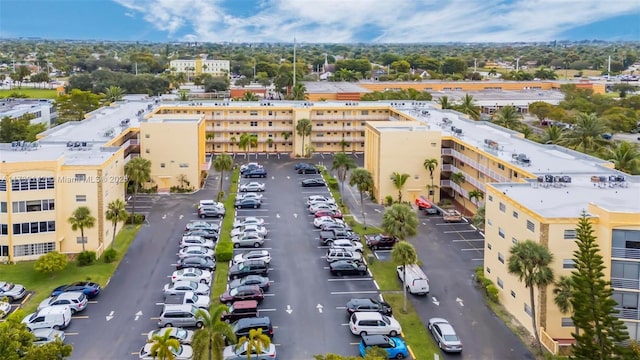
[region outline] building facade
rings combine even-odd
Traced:
[[[199,58],[192,60],[170,60],[170,68],[172,72],[181,73],[185,73],[191,76],[195,76],[203,74],[209,74],[215,77],[230,77],[230,60],[210,60]]]
[[[31,124],[43,124],[47,128],[55,124],[57,119],[57,111],[52,100],[44,99],[18,99],[8,98],[6,99],[0,99],[0,118],[8,117],[15,119],[28,115],[32,117],[30,121]]]

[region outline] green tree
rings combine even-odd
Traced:
[[[257,135],[255,134],[247,133],[243,133],[240,137],[238,144],[239,148],[246,151],[245,155],[248,159],[249,152],[249,148],[254,146],[253,145],[253,144],[257,144]]]
[[[461,101],[461,104],[456,108],[461,112],[467,115],[474,120],[480,120],[480,108],[476,105],[472,95],[468,94],[465,94]]]
[[[639,171],[640,165],[640,151],[637,144],[633,144],[626,141],[617,142],[614,148],[606,148],[605,156],[614,163],[616,169],[631,174],[635,174]]]
[[[449,100],[448,96],[443,96],[437,99],[437,103],[440,105],[442,110],[451,109],[453,108],[453,106]]]
[[[85,244],[87,241],[84,235],[84,229],[90,229],[95,226],[96,220],[91,214],[91,212],[89,208],[85,206],[81,206],[76,209],[72,212],[72,216],[67,219],[73,231],[80,230],[81,236],[82,247],[82,251],[85,252]]]
[[[508,129],[514,130],[520,128],[520,120],[522,116],[515,107],[509,105],[501,108],[493,117],[495,123]]]
[[[18,82],[18,88],[21,88],[22,83],[26,77],[30,75],[31,73],[27,66],[23,65],[20,65],[15,71],[10,74],[11,79],[16,82]]]
[[[152,344],[150,352],[154,359],[163,360],[175,360],[175,353],[179,350],[181,345],[177,339],[171,337],[171,332],[169,328],[164,331],[154,335],[150,341]]]
[[[430,192],[434,190],[434,195],[433,193],[431,197],[432,203],[435,199],[435,188],[433,172],[437,168],[438,164],[438,160],[434,158],[428,158],[430,159],[425,159],[423,163],[424,168],[429,172],[429,176],[431,181],[431,185]]]
[[[229,310],[226,305],[219,305],[208,310],[199,309],[196,315],[202,320],[203,326],[195,332],[192,344],[194,353],[194,359],[201,360],[223,360],[222,356],[225,345],[225,339],[231,343],[236,343],[236,337],[232,326],[225,322],[221,321],[221,317],[222,313]]]
[[[418,261],[417,253],[414,247],[411,243],[405,241],[401,241],[394,246],[391,253],[391,257],[394,263],[398,266],[406,267],[407,265],[416,264]],[[403,273],[403,284],[405,284],[403,287],[403,313],[407,313],[407,291],[408,285],[406,285],[406,270]]]
[[[302,118],[304,119],[300,119],[296,125],[296,131],[298,135],[302,137],[302,152],[304,158],[305,156],[305,139],[306,137],[311,135],[312,129],[312,124],[310,120],[306,118]]]
[[[54,341],[46,344],[40,345],[32,345],[29,350],[21,359],[24,360],[59,360],[68,358],[72,353],[73,347],[69,344],[65,344],[61,339],[57,339]]]
[[[558,126],[551,126],[546,128],[542,136],[541,142],[545,144],[561,144],[564,140],[564,133],[562,129]]]
[[[287,145],[288,141],[290,138],[292,134],[291,132],[282,132],[281,135],[283,137],[285,148]]]
[[[137,195],[142,186],[147,182],[151,181],[151,164],[150,160],[140,157],[135,157],[128,162],[125,166],[124,171],[127,177],[128,181],[132,184],[133,190],[133,194],[132,215],[135,215],[135,211],[137,199]]]
[[[613,290],[605,277],[604,271],[606,267],[590,221],[584,212],[578,222],[576,241],[577,249],[574,253],[575,269],[572,273],[573,289],[570,302],[573,309],[572,321],[580,334],[573,334],[576,342],[573,346],[573,356],[578,359],[606,359],[619,358],[626,359],[627,349],[621,344],[629,339],[624,323],[617,317],[615,308],[618,304],[612,297]]]
[[[117,226],[119,222],[124,222],[128,219],[129,215],[126,209],[126,203],[121,199],[116,199],[108,204],[105,214],[106,219],[112,222],[113,229],[112,240],[110,247],[113,248],[117,232]]]
[[[409,237],[417,234],[417,229],[419,221],[415,211],[408,205],[399,203],[401,204],[394,204],[386,209],[383,215],[381,227],[386,235],[396,237],[401,240],[405,240]]]
[[[485,207],[484,205],[480,207],[479,207],[474,215],[473,214],[472,221],[473,225],[482,230],[484,230],[485,224]]]
[[[349,171],[357,167],[354,159],[348,156],[344,153],[336,153],[334,157],[331,169],[332,171],[336,171],[337,177],[341,184],[340,192],[342,199],[344,196],[344,183],[346,180],[348,172]],[[340,200],[343,201],[343,199]]]
[[[572,276],[561,276],[554,284],[553,295],[554,293],[554,303],[563,314],[573,315],[573,309],[571,304],[571,300],[573,296],[574,284]],[[575,330],[575,334],[579,334],[579,330],[576,326]]]
[[[100,104],[101,95],[94,94],[89,91],[84,91],[76,89],[72,89],[70,93],[58,96],[55,102],[58,113],[58,123],[63,123],[69,121],[79,121],[84,120],[86,114],[98,108]]]
[[[263,350],[269,347],[271,343],[270,337],[262,332],[262,327],[257,329],[250,329],[248,337],[244,336],[239,339],[236,348],[242,348],[246,343],[247,349],[246,354],[247,356],[247,360],[251,360],[252,354],[259,354],[263,352]]]
[[[235,136],[231,136],[229,140],[230,140],[231,150],[233,154],[233,147],[237,140]]]
[[[72,354],[72,346],[64,344],[62,341],[57,341],[50,344],[42,345],[33,345],[34,336],[21,321],[26,315],[24,311],[20,309],[16,309],[3,320],[0,324],[0,359],[5,360],[59,360],[67,358]]]
[[[258,101],[259,99],[257,95],[250,91],[246,91],[241,99],[241,101]]]
[[[223,184],[224,174],[226,171],[230,171],[233,167],[233,160],[231,156],[225,153],[224,153],[217,156],[213,163],[214,170],[220,173],[220,184],[218,194],[223,193]]]
[[[355,168],[351,173],[349,181],[349,186],[356,186],[358,190],[360,197],[361,212],[363,220],[363,225],[366,230],[366,226],[366,217],[364,209],[364,193],[369,192],[373,190],[373,180],[372,175],[369,171],[364,168]]]
[[[460,196],[462,197],[463,203],[463,209],[466,209],[466,198],[463,192],[462,185],[465,181],[465,175],[460,172],[458,172],[451,175],[450,180],[459,187],[460,187]],[[455,197],[455,189],[454,191],[452,187],[452,197],[456,198]]]
[[[542,289],[553,282],[554,278],[553,272],[550,266],[553,260],[553,256],[545,246],[531,240],[526,240],[517,243],[511,247],[508,262],[508,272],[518,277],[520,281],[524,283],[525,287],[529,289],[530,313],[534,335],[536,339],[539,351],[542,353],[542,346],[539,337],[536,315],[535,288]]]
[[[67,256],[56,251],[52,251],[41,256],[37,259],[34,265],[34,269],[38,272],[48,274],[52,274],[58,272],[62,270],[67,266],[68,262]]]
[[[302,83],[296,83],[291,90],[291,92],[290,96],[292,100],[304,100],[308,99],[308,96],[306,92],[307,91],[305,85]]]
[[[410,176],[410,175],[405,173],[401,174],[396,172],[393,172],[390,178],[390,179],[394,185],[394,186],[398,191],[398,203],[402,203],[402,191],[405,185],[407,180]]]
[[[46,130],[46,125],[41,123],[31,124],[31,120],[36,117],[32,114],[25,114],[17,118],[13,118],[9,116],[4,116],[0,122],[0,142],[6,143],[10,143],[14,141],[23,141],[32,142],[37,140],[36,135]]]
[[[470,201],[474,203],[478,208],[479,206],[479,201],[483,199],[484,197],[484,193],[476,188],[468,193]]]
[[[536,101],[529,104],[529,113],[536,116],[541,124],[543,120],[545,120],[550,114],[554,106],[544,101]]]
[[[594,113],[587,114],[585,113],[579,113],[576,118],[575,128],[567,133],[564,137],[562,144],[572,148],[577,149],[585,153],[598,151],[604,146],[608,144],[608,141],[602,138],[602,134],[606,132],[607,129],[603,121]]]

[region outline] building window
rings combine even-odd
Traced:
[[[506,211],[506,207],[504,203],[500,202],[499,205],[499,209],[501,212],[505,212]]]
[[[86,180],[86,174],[75,174],[75,181],[78,182],[85,182]]]
[[[148,149],[145,149],[145,153],[149,154],[150,153],[150,149],[146,148]]]
[[[505,260],[504,261],[504,257],[499,251],[498,256],[498,260],[502,263],[504,264]]]
[[[76,195],[76,202],[86,202],[87,198],[86,200],[86,195]]]
[[[50,242],[46,243],[42,243],[19,245],[14,245],[14,256],[18,257],[21,256],[40,255],[48,253],[55,250],[55,242]]]
[[[27,178],[15,179],[11,180],[11,187],[12,191],[42,190],[55,188],[55,181],[53,177],[43,177],[37,178]]]
[[[492,202],[493,200],[493,196],[491,195],[488,196],[488,201]]]
[[[563,317],[561,320],[561,326],[564,327],[574,327],[574,325],[573,320],[569,317]]]
[[[6,191],[6,184],[7,186],[6,180],[2,179],[1,181],[0,179],[0,191]]]
[[[49,199],[47,200],[40,200],[22,201],[12,202],[12,212],[14,213],[33,212],[53,210],[55,209],[55,203],[53,199]]]
[[[368,110],[362,110],[361,113],[361,115],[368,115],[369,114]]]
[[[564,230],[564,239],[568,239],[573,240],[571,239],[576,239],[577,235],[577,231],[574,229],[572,230]]]
[[[535,230],[535,224],[529,220],[527,220],[526,226],[528,227],[526,228],[532,232],[536,231]]]
[[[181,168],[185,168],[189,167],[189,164],[187,163],[180,163],[179,166]]]
[[[250,115],[253,116],[257,116],[258,114],[258,112],[256,111],[250,111]]]
[[[256,121],[251,121],[250,124],[250,126],[255,127],[257,127],[258,126],[258,122]]]
[[[490,251],[492,249],[492,245],[491,244],[487,242],[487,247]]]
[[[572,269],[576,268],[576,265],[574,260],[572,259],[564,259],[563,262],[563,269]]]
[[[505,166],[504,165],[499,163],[498,166],[499,169],[504,170],[505,170]]]
[[[145,138],[148,138],[146,139],[150,138],[150,134],[145,134]]]
[[[0,213],[6,213],[7,211],[7,202],[0,202]]]
[[[492,226],[492,222],[491,219],[487,219],[487,224],[491,226]]]
[[[512,237],[512,242],[513,244],[517,244],[518,242],[518,240],[514,237]]]
[[[8,235],[8,225],[6,224],[0,224],[0,235]]]
[[[533,315],[531,313],[531,307],[526,303],[524,303],[524,308],[525,314],[526,312],[529,316]]]
[[[488,267],[486,267],[486,269],[487,273],[491,273],[491,269]]]
[[[513,212],[513,217],[517,219],[519,216],[518,212],[514,211]]]
[[[504,287],[503,280],[499,277],[497,279],[497,284],[502,290]]]
[[[513,298],[516,298],[516,293],[512,290],[511,289],[510,293]]]
[[[269,127],[273,126],[273,122],[271,121],[269,121],[268,124]]]
[[[166,164],[165,163],[161,163],[160,166],[161,168],[165,168]]]
[[[498,232],[499,236],[504,239],[505,238],[505,234],[503,229],[500,227],[499,226]]]
[[[39,221],[41,222],[21,223],[17,223],[13,224],[13,235],[28,234],[49,232],[55,232],[55,221]]]

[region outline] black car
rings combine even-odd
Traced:
[[[435,215],[439,215],[439,211],[435,208],[433,207],[429,207],[431,208],[427,208],[423,209],[423,214],[429,216]]]
[[[82,282],[75,282],[70,284],[64,285],[57,287],[52,291],[51,296],[53,297],[61,294],[65,292],[81,292],[85,294],[89,299],[96,297],[100,293],[101,289],[99,284],[92,282],[80,281]]]
[[[244,178],[252,178],[257,177],[262,178],[266,178],[267,174],[266,170],[263,168],[257,168],[249,170],[246,171],[242,174]]]
[[[249,331],[252,330],[262,329],[262,334],[269,336],[271,338],[273,338],[273,327],[271,321],[269,317],[254,317],[252,318],[247,318],[241,319],[232,325],[235,334],[237,339],[249,336]]]
[[[336,276],[347,275],[366,275],[368,270],[367,266],[363,263],[358,261],[346,260],[339,260],[329,264],[331,274]]]
[[[263,168],[263,166],[258,164],[250,163],[251,164],[241,166],[240,173],[243,174],[244,174],[250,171]]]
[[[374,235],[365,235],[366,244],[369,248],[373,250],[382,249],[388,249],[393,248],[395,244],[399,241],[397,238],[388,236],[381,234],[376,234]]]
[[[306,179],[301,182],[302,187],[322,187],[326,186],[326,184],[324,180],[320,178],[314,178],[312,179]]]
[[[199,236],[203,238],[208,240],[217,241],[219,237],[219,236],[218,232],[214,231],[206,230],[192,230],[194,231],[189,231],[184,233],[183,236]]]
[[[320,171],[317,167],[313,166],[309,165],[311,166],[304,167],[297,170],[297,173],[300,174],[319,174],[320,172]]]
[[[248,260],[238,264],[234,265],[230,267],[228,272],[230,279],[236,279],[245,277],[249,275],[253,275],[268,276],[268,264],[261,260]]]
[[[214,271],[216,267],[216,263],[215,260],[209,257],[192,256],[179,259],[176,265],[176,270],[180,270],[186,268],[197,268],[203,270]]]
[[[261,207],[261,201],[253,198],[247,198],[236,201],[234,206],[239,209],[242,208],[252,208],[256,209]]]
[[[264,293],[259,286],[255,285],[246,285],[244,286],[240,286],[236,288],[230,289],[222,294],[221,294],[219,298],[221,303],[225,303],[229,305],[234,302],[238,301],[251,300],[255,300],[261,302],[264,298]]]
[[[296,163],[294,169],[297,171],[301,169],[306,168],[311,166],[313,166],[307,163]]]
[[[371,298],[355,298],[348,301],[346,305],[346,309],[349,316],[356,312],[377,312],[382,314],[386,316],[392,316],[392,307],[388,303],[379,301]]]
[[[240,286],[249,285],[256,285],[260,287],[263,291],[267,291],[270,286],[269,278],[264,276],[256,275],[249,275],[242,278],[236,279],[229,282],[229,290]]]

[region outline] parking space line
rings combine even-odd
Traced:
[[[79,315],[77,316],[72,316],[72,319],[87,319],[90,317],[86,315]]]
[[[346,310],[347,308],[343,306],[336,306],[336,309],[339,310]]]
[[[335,292],[330,292],[331,295],[341,295],[360,294],[376,294],[379,292],[376,290],[371,290],[367,291],[353,291]]]
[[[350,342],[352,343],[348,343],[351,345],[359,345],[359,342]]]
[[[375,252],[384,253],[390,253],[393,251],[391,250],[375,250]]]
[[[97,304],[98,302],[99,301],[91,300],[93,301],[88,301],[88,304]]]
[[[473,261],[484,261],[484,258],[473,258],[475,259],[470,259]]]
[[[272,293],[271,293],[267,294],[262,294],[266,297],[272,297],[276,295]]]
[[[159,306],[163,306],[165,304],[162,302],[157,302],[159,303],[155,303],[155,305]]]
[[[343,323],[339,325],[343,326],[349,326],[349,324],[347,323]]]
[[[267,212],[271,210],[265,209],[256,209],[252,208],[250,209],[236,209],[238,212],[243,211],[262,212]]]
[[[466,249],[460,249],[460,251],[483,251],[483,248],[468,248]]]
[[[451,222],[449,223],[446,222],[442,223],[438,223],[434,225],[439,226],[446,226],[463,225],[468,225],[468,224],[463,222],[459,222],[455,223],[456,222]]]
[[[462,239],[458,240],[452,240],[452,242],[475,242],[484,241],[484,239]]]
[[[446,234],[449,233],[457,233],[472,232],[476,232],[476,230],[469,229],[467,230],[460,230],[448,231],[444,231],[442,232]]]
[[[160,320],[160,317],[151,317],[150,320]]]
[[[75,336],[80,334],[76,332],[65,332],[65,334],[64,332],[65,336]]]
[[[369,281],[374,280],[370,277],[365,277],[367,278],[344,278],[328,279],[326,280],[331,282],[334,281]]]
[[[274,312],[278,310],[274,308],[266,309],[259,308],[258,311],[259,312]]]

